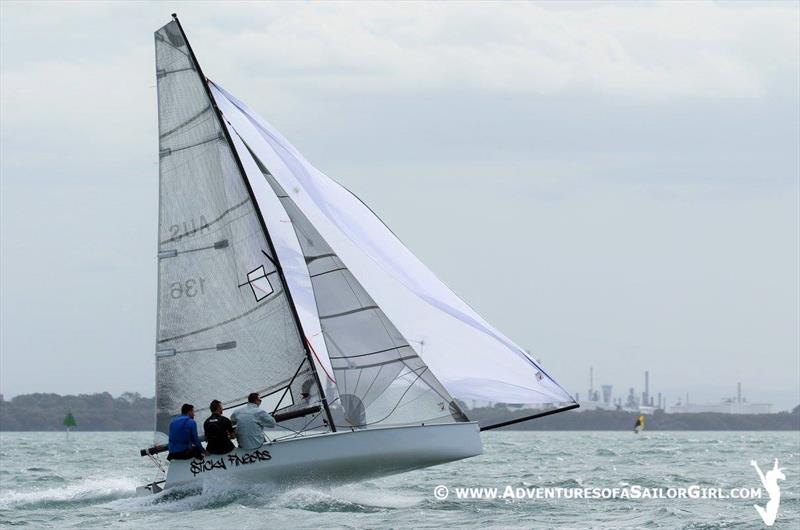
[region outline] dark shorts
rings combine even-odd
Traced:
[[[207,451],[212,454],[219,455],[226,454],[233,450],[236,447],[228,440],[224,440],[228,443],[217,443],[209,442],[206,448]]]
[[[198,459],[203,459],[203,455],[200,449],[195,447],[191,449],[179,452],[169,453],[166,460],[187,460],[195,458]]]

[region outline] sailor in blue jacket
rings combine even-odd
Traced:
[[[201,444],[198,434],[197,425],[194,419],[194,407],[190,404],[184,404],[181,408],[181,415],[173,419],[170,424],[169,433],[169,453],[167,457],[168,460],[184,460],[194,458],[202,459],[205,452]]]

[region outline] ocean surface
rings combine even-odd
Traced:
[[[662,488],[663,494],[696,485],[705,488],[760,488],[760,482],[750,460],[756,460],[765,473],[777,457],[787,480],[779,482],[781,497],[775,528],[800,528],[800,432],[646,432],[638,435],[628,432],[490,432],[483,435],[485,455],[471,459],[400,475],[339,487],[307,487],[278,490],[271,487],[208,489],[200,494],[166,492],[158,495],[136,496],[135,487],[153,480],[156,472],[148,460],[137,455],[152,439],[152,433],[71,433],[68,441],[63,433],[0,433],[0,527],[209,528],[552,528],[765,528],[752,504],[766,505],[769,495],[762,489],[762,499],[620,498],[602,499],[546,498],[519,498],[516,492],[535,491],[528,488],[619,488]],[[457,488],[498,488],[498,499],[458,499]],[[445,500],[437,499],[433,490],[445,485],[450,493]],[[514,493],[502,499],[509,485]]]

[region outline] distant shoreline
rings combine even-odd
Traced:
[[[791,412],[784,412],[764,414],[683,413],[673,414],[657,410],[652,414],[645,415],[645,430],[652,431],[800,431],[800,405]],[[636,412],[595,410],[585,411],[578,409],[512,425],[503,430],[535,431],[632,431],[637,417],[641,414]],[[498,414],[491,408],[479,408],[466,411],[468,418],[478,421],[489,421]]]
[[[735,429],[723,428],[675,428],[671,429],[655,428],[646,428],[645,432],[791,432],[800,431],[799,427],[795,426],[791,428],[739,428]],[[530,432],[534,433],[541,432],[617,432],[634,431],[630,428],[525,428],[523,423],[514,426],[498,429],[489,432]],[[91,433],[114,432],[147,433],[153,434],[154,430],[152,426],[148,429],[139,428],[135,429],[84,429],[79,427],[70,429],[70,433]],[[0,433],[8,433],[65,432],[65,427],[53,428],[27,429],[21,430],[7,429],[0,425]]]
[[[94,394],[66,395],[40,393],[20,395],[10,400],[0,400],[0,432],[64,432],[64,417],[71,411],[78,424],[70,430],[76,432],[153,432],[155,399],[132,393],[125,393],[116,398],[106,392]],[[762,414],[682,413],[670,414],[659,411],[646,416],[645,427],[646,431],[800,431],[800,405],[789,412]],[[623,411],[582,411],[578,409],[508,426],[501,430],[526,431],[632,431],[638,413]],[[466,410],[468,418],[486,424],[508,419],[508,410],[487,407]]]

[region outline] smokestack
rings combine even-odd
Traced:
[[[738,382],[737,385],[737,403],[741,404],[742,400],[742,389],[741,382]]]
[[[590,366],[590,389],[589,387],[590,393],[594,390],[593,381],[593,366]]]
[[[663,409],[664,408],[662,404],[662,396],[661,392],[658,392],[658,407],[659,409]]]
[[[645,389],[644,393],[645,395],[645,402],[648,403],[650,402],[649,385],[649,371],[645,370]]]
[[[612,389],[612,385],[602,385],[601,388],[602,390],[603,402],[605,405],[609,405],[611,401]]]

